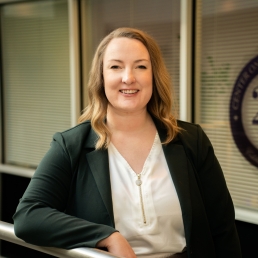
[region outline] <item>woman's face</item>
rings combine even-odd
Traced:
[[[103,59],[103,72],[105,93],[109,103],[109,111],[113,111],[121,113],[131,113],[141,111],[145,111],[148,103],[152,95],[152,68],[149,54],[145,46],[139,41],[135,39],[130,39],[122,37],[111,40],[106,49]]]

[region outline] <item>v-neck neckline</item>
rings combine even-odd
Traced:
[[[144,162],[142,169],[140,173],[136,173],[132,168],[125,158],[123,156],[118,150],[112,142],[109,143],[111,148],[113,148],[113,149],[117,154],[123,161],[126,165],[131,173],[135,176],[142,175],[145,173],[145,169],[147,161],[149,160],[153,152],[153,150],[155,146],[158,142],[158,132],[156,132],[152,146],[148,155]]]

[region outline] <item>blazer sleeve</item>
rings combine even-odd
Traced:
[[[203,131],[200,126],[196,125],[197,130],[193,130],[198,133],[194,137],[197,141],[197,145],[193,144],[194,147],[189,146],[190,152],[192,156],[190,160],[194,160],[194,164],[197,180],[204,204],[216,252],[216,257],[222,258],[231,257],[238,258],[242,257],[241,254],[240,245],[235,225],[235,216],[233,203],[229,192],[226,183],[221,167],[215,155],[211,142]]]
[[[34,245],[58,247],[68,249],[80,247],[95,247],[97,242],[107,237],[117,230],[109,226],[90,222],[67,214],[64,212],[67,204],[69,192],[72,180],[72,164],[71,155],[67,149],[60,133],[54,136],[51,147],[42,160],[37,169],[17,208],[16,212],[13,217],[14,223],[14,228],[16,236]]]

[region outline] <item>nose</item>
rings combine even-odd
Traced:
[[[123,74],[122,82],[129,85],[135,82],[135,78],[133,73],[131,69],[125,69],[124,73]]]

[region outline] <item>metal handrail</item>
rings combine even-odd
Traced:
[[[120,258],[117,256],[111,255],[110,253],[97,249],[91,248],[87,248],[85,247],[68,250],[58,248],[50,247],[43,247],[30,244],[25,242],[21,239],[15,236],[14,231],[14,226],[11,224],[1,221],[0,222],[0,239],[10,242],[36,250],[45,253],[49,254],[56,257],[69,258]]]

